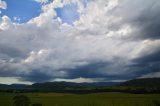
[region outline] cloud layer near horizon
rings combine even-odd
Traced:
[[[54,0],[53,2],[43,5],[41,14],[37,17],[31,19],[26,23],[18,23],[12,22],[8,16],[4,16],[0,17],[0,77],[14,77],[21,81],[40,82],[51,81],[59,79],[78,79],[84,81],[103,81],[124,80],[142,77],[159,77],[160,69],[160,18],[160,1],[156,0],[136,0],[132,1],[128,0],[89,0],[84,5],[84,0]],[[72,3],[77,5],[76,11],[79,13],[80,18],[71,25],[66,23],[62,23],[61,18],[57,16],[55,9],[57,8],[61,8]],[[4,8],[5,1],[0,1],[0,8]]]

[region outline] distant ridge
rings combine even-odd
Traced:
[[[13,84],[9,85],[5,84],[0,84],[0,89],[19,89],[24,88],[28,86],[30,85],[20,84]]]
[[[32,84],[32,85],[27,87],[27,88],[32,89],[46,90],[50,90],[48,91],[52,90],[54,91],[65,90],[87,90],[97,88],[104,87],[113,86],[121,83],[117,82],[104,82],[88,83],[81,83],[65,82],[46,82],[44,83],[38,83]]]
[[[160,93],[160,78],[143,78],[139,79],[135,79],[124,82],[105,82],[87,83],[82,83],[64,82],[49,82],[39,83],[35,83],[31,85],[18,84],[14,84],[10,85],[0,84],[0,91],[7,91],[12,92],[16,91],[21,92],[62,92],[79,93],[88,93],[105,92],[121,92],[138,93]]]
[[[49,82],[39,83],[35,83],[31,85],[19,84],[5,85],[7,84],[0,84],[0,89],[23,89],[21,88],[26,89],[42,90],[50,90],[48,91],[53,90],[53,91],[56,90],[74,90],[72,89],[76,90],[85,89],[90,89],[100,87],[113,86],[121,83],[119,82],[103,82],[87,83],[80,83],[66,82],[62,81],[64,82]]]
[[[133,87],[153,87],[160,88],[160,78],[142,78],[140,79],[136,79],[130,80],[120,84],[119,86]]]

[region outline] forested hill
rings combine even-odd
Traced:
[[[21,88],[26,89],[43,90],[54,90],[52,91],[57,90],[77,90],[90,89],[102,87],[104,87],[113,86],[121,83],[117,82],[104,82],[88,83],[80,83],[64,82],[47,82],[43,83],[35,83],[31,85],[16,84],[8,85],[4,84],[0,84],[0,89],[17,89]]]
[[[0,90],[7,89],[19,89],[24,88],[28,86],[30,85],[20,84],[13,84],[9,85],[5,84],[0,84]]]
[[[10,85],[0,84],[0,90],[3,91],[9,90],[11,91],[18,90],[22,92],[64,92],[81,93],[99,92],[123,92],[140,93],[160,93],[160,78],[143,78],[141,79],[135,79],[120,83],[121,82],[106,82],[88,83],[81,83],[63,82],[51,82],[39,83],[35,83],[31,85],[24,85],[14,84]]]
[[[142,78],[140,79],[136,79],[130,80],[120,84],[120,86],[133,87],[151,87],[160,88],[160,78]]]
[[[50,90],[54,91],[63,90],[89,90],[97,88],[112,86],[119,84],[121,83],[117,82],[105,82],[89,83],[80,83],[64,82],[48,82],[44,83],[36,83],[32,85],[27,87],[28,89],[32,89],[45,90]]]

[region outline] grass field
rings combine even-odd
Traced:
[[[24,93],[21,95],[25,95],[29,97],[32,103],[40,103],[44,105],[42,106],[159,106],[157,103],[157,105],[153,102],[158,101],[160,102],[160,94],[133,94],[115,93],[102,93],[88,94],[82,95],[57,93]],[[7,93],[0,93],[0,106],[13,106],[13,102],[12,98],[16,95],[15,94]]]

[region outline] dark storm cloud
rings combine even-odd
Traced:
[[[50,81],[53,77],[53,76],[46,73],[42,72],[39,70],[33,70],[33,71],[26,75],[25,73],[25,75],[21,75],[21,78],[18,80],[24,81],[37,82],[45,82]]]
[[[148,63],[136,62],[133,64],[131,64],[125,67],[129,67],[129,70],[127,71],[132,71],[135,77],[136,78],[146,74],[151,73],[158,72],[160,68],[159,66],[160,62],[153,63],[149,63],[148,65]]]
[[[122,23],[119,23],[119,26],[123,25],[124,23],[127,24],[131,25],[132,28],[134,28],[133,32],[131,34],[130,38],[139,40],[142,39],[160,39],[160,29],[159,31],[160,25],[160,11],[159,13],[160,7],[160,1],[156,0],[147,0],[149,1],[141,0],[136,0],[132,1],[126,0],[122,0],[124,1],[120,1],[120,5],[113,11],[113,15],[115,11],[115,14],[118,15],[122,17]]]
[[[11,58],[14,57],[12,58],[19,57],[25,57],[25,54],[20,50],[11,46],[0,44],[0,55],[6,55],[6,56]]]
[[[38,68],[40,69],[33,69],[33,68],[29,70],[22,71],[22,70],[24,67],[19,67],[21,66],[17,67],[19,66],[16,67],[11,64],[8,63],[4,65],[2,64],[0,64],[0,70],[1,68],[0,73],[0,77],[18,77],[19,80],[22,81],[38,82],[45,82],[49,81],[54,77],[52,76],[56,76],[57,75],[50,74],[47,72],[52,70],[51,69],[44,67]],[[21,70],[19,70],[20,68]]]
[[[119,71],[119,75],[117,72],[117,74],[113,73],[115,72],[115,69],[109,68],[112,67],[116,62],[114,61],[113,63],[103,62],[99,62],[91,63],[87,65],[79,67],[77,67],[73,69],[69,69],[67,70],[68,74],[68,76],[64,78],[68,78],[73,79],[81,77],[86,78],[101,78],[105,79],[102,81],[118,80],[126,80],[134,78],[138,76],[140,75],[138,74],[137,76],[135,73],[135,69],[134,71],[130,70],[130,66],[125,66],[128,67],[128,70],[124,69],[125,68],[121,66],[117,66],[116,69],[116,71]]]
[[[134,19],[132,23],[133,25],[133,26],[138,28],[139,32],[137,32],[137,39],[141,38],[146,39],[160,39],[160,29],[159,31],[160,25],[160,14],[159,9],[160,11],[160,6],[158,7],[154,7],[154,5],[156,5],[158,4],[154,4],[153,6],[149,8],[148,6],[149,9],[144,10],[141,15],[137,16],[135,20]]]
[[[6,68],[6,66],[4,67],[0,66],[0,77],[13,77],[18,76],[16,72],[14,71],[16,70],[11,69],[11,70]]]
[[[133,64],[132,64],[128,67],[131,67],[131,69],[138,70],[137,73],[135,70],[135,74],[138,76],[140,76],[150,73],[159,72],[160,70],[160,50],[158,50],[160,49],[156,50],[150,54],[146,54],[144,53],[143,55],[132,60]]]
[[[153,63],[160,62],[160,49],[158,50],[157,50],[150,54],[147,54],[143,53],[145,54],[140,57],[134,59],[133,62],[137,62],[142,64]]]
[[[97,63],[91,63],[87,65],[74,68],[75,69],[68,69],[68,78],[79,78],[80,77],[89,78],[104,77],[106,76],[97,72],[95,72],[101,68],[106,67],[108,63],[101,62]]]

